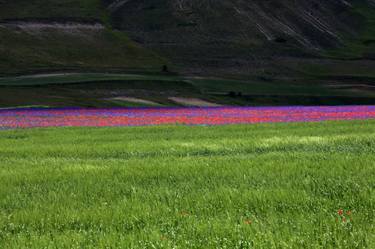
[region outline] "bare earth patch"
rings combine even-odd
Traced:
[[[100,32],[104,31],[105,27],[102,24],[98,23],[91,24],[75,22],[67,23],[63,23],[53,22],[49,23],[39,22],[29,22],[16,21],[12,22],[0,22],[0,28],[5,28],[9,30],[14,31],[20,32],[21,31],[27,33],[31,35],[39,35],[44,33],[53,31],[56,32],[62,32],[66,34],[75,35],[84,35],[85,33]]]
[[[39,74],[27,75],[16,77],[15,77],[16,79],[31,78],[46,78],[53,77],[66,76],[75,75],[79,75],[79,73],[47,73],[45,74]]]
[[[201,99],[195,98],[174,97],[169,97],[168,99],[178,104],[181,104],[187,106],[195,106],[204,107],[202,106],[208,107],[212,107],[221,106],[218,104],[206,101]]]
[[[143,99],[131,97],[127,97],[121,96],[120,97],[116,97],[107,99],[107,100],[122,101],[133,103],[149,105],[156,106],[160,106],[162,105],[156,102]]]
[[[102,24],[98,23],[91,24],[75,22],[66,23],[50,22],[52,23],[46,22],[31,22],[15,21],[13,22],[4,22],[0,23],[0,26],[10,28],[14,28],[23,30],[27,31],[34,30],[55,29],[62,30],[72,30],[76,29],[93,30],[102,30],[105,28]]]

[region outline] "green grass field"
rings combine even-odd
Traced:
[[[367,121],[219,126],[215,127],[193,126],[126,127],[122,128],[55,128],[0,131],[0,248],[230,248],[375,248],[375,120]],[[343,217],[338,214],[339,209],[343,209]]]

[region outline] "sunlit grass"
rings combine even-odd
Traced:
[[[61,128],[0,131],[0,248],[371,248],[375,247],[375,167],[375,121],[247,125],[211,127],[166,126],[156,127],[102,128]]]

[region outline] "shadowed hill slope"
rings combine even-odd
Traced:
[[[258,0],[254,1],[234,0],[217,1],[201,0],[172,0],[142,0],[140,1],[115,1],[124,3],[114,8],[113,4],[108,7],[115,17],[114,22],[117,27],[136,33],[150,35],[144,37],[145,42],[150,43],[160,42],[169,43],[185,43],[190,40],[194,44],[212,45],[213,42],[226,44],[230,43],[257,46],[264,45],[265,41],[273,41],[281,43],[292,43],[311,50],[337,45],[340,41],[340,34],[344,32],[354,34],[360,24],[360,18],[351,14],[351,4],[344,1],[320,1],[316,0],[302,1],[293,1],[289,0],[281,1],[270,1]],[[166,36],[159,36],[162,32]]]
[[[224,0],[220,1],[204,0],[141,0],[137,1],[129,0],[106,0],[107,8],[111,13],[114,26],[130,34],[131,38],[169,58],[176,64],[188,70],[205,73],[222,68],[226,72],[244,72],[258,68],[275,67],[269,61],[283,57],[314,58],[331,57],[340,59],[350,57],[356,58],[369,57],[368,51],[374,51],[373,42],[375,38],[374,29],[375,8],[372,1],[360,0],[349,1],[339,0],[281,0],[273,1],[255,0],[251,1],[241,0]]]

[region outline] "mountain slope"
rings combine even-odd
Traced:
[[[194,98],[225,105],[279,105],[374,104],[375,69],[375,0],[143,0],[0,0],[0,76],[9,75],[0,79],[0,106],[25,106],[32,105],[65,106],[102,106],[115,105],[126,106],[130,103],[118,100],[141,99],[171,106],[171,99],[189,99]],[[61,70],[70,83],[77,83],[78,72],[81,84],[68,85],[66,81],[57,82],[55,76],[60,78]],[[25,87],[16,83],[26,79],[21,74],[32,74]],[[125,73],[120,79],[109,77],[108,72]],[[159,73],[164,65],[177,74]],[[131,80],[126,77],[130,73],[138,79]],[[146,75],[148,80],[139,80]],[[94,76],[86,72],[94,72]]]
[[[326,57],[345,58],[348,50],[353,50],[349,56],[363,58],[362,52],[368,51],[365,46],[372,46],[375,33],[367,34],[371,37],[363,38],[362,34],[374,29],[375,25],[371,20],[375,15],[373,1],[359,0],[350,1],[338,0],[279,0],[275,1],[255,0],[224,0],[220,1],[206,0],[146,0],[132,1],[106,0],[107,7],[111,12],[113,25],[129,34],[131,38],[169,58],[177,65],[186,69],[198,72],[205,68],[203,74],[222,68],[224,72],[248,71],[257,68],[264,68],[272,59],[281,57],[316,58]]]
[[[254,76],[258,78],[277,79],[281,77],[301,77],[316,76],[325,71],[327,75],[347,73],[353,75],[362,70],[364,64],[370,68],[374,65],[375,37],[375,5],[373,0],[273,0],[136,0],[0,0],[0,74],[53,70],[71,70],[106,71],[112,68],[123,71],[134,70],[158,70],[169,61],[173,70],[187,74],[196,74],[226,77],[242,77]]]

